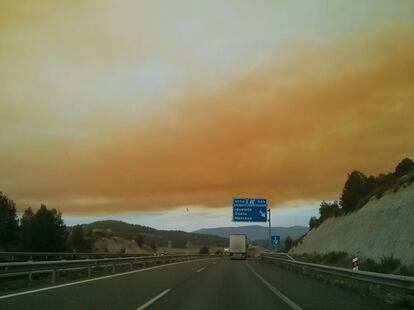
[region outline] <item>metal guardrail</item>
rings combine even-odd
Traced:
[[[71,252],[0,252],[0,262],[23,261],[43,260],[68,259],[85,259],[104,258],[127,257],[131,257],[148,256],[148,254],[130,253],[93,253]]]
[[[269,253],[265,253],[261,255],[264,256],[269,256],[286,260],[290,260],[295,261],[295,259],[287,253],[279,252],[271,252]]]
[[[351,279],[363,282],[399,288],[414,291],[414,277],[405,276],[362,271],[356,271],[349,269],[337,267],[315,264],[278,258],[271,255],[263,255],[262,258],[263,261],[277,262],[281,264],[285,264],[305,270],[337,276],[343,278]]]
[[[130,270],[133,270],[135,265],[140,265],[145,268],[148,265],[157,265],[206,257],[206,255],[176,255],[178,256],[167,255],[163,256],[126,257],[118,258],[88,259],[76,260],[43,261],[25,262],[14,262],[0,263],[0,278],[6,278],[22,276],[28,276],[29,281],[33,281],[33,274],[47,273],[51,273],[51,282],[55,282],[57,274],[62,271],[79,270],[87,270],[87,276],[91,278],[93,269],[109,267],[114,274],[117,266],[128,265]]]

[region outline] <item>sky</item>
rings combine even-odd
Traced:
[[[319,201],[338,199],[347,174],[355,169],[370,174],[392,171],[401,158],[414,156],[414,2],[410,0],[334,1],[217,1],[111,1],[107,0],[75,1],[27,1],[0,0],[0,190],[15,201],[20,213],[30,205],[35,209],[42,203],[61,211],[68,223],[75,224],[103,218],[114,218],[152,226],[190,230],[199,228],[236,225],[230,221],[232,197],[267,197],[274,213],[272,220],[280,226],[307,225],[310,216],[316,214]]]

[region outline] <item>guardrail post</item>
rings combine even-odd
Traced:
[[[92,269],[90,265],[87,269],[88,273],[88,278],[92,277],[91,276]]]
[[[130,266],[130,270],[133,270],[133,263],[131,261]]]
[[[54,283],[56,279],[56,269],[53,269],[52,271],[52,275],[51,282]]]
[[[33,278],[32,280],[32,272],[29,272],[28,277],[29,282],[32,282]]]
[[[115,264],[112,264],[112,273],[115,273],[116,271],[116,269]]]

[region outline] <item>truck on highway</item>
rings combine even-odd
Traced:
[[[247,236],[244,234],[233,234],[229,236],[229,250],[230,258],[233,259],[246,259],[247,257]]]

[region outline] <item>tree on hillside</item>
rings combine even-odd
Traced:
[[[369,193],[374,191],[378,185],[379,181],[379,177],[376,178],[375,176],[369,176],[366,180],[366,191]]]
[[[341,214],[341,210],[339,205],[337,201],[335,201],[331,203],[324,201],[322,201],[320,205],[319,211],[320,215],[320,221],[322,222],[326,219],[330,217],[335,217]]]
[[[32,236],[31,238],[32,228],[32,219],[34,215],[33,210],[32,212],[31,206],[24,211],[24,213],[21,218],[20,223],[19,240],[20,238],[20,249],[24,251],[28,251],[31,247],[31,242]]]
[[[142,235],[138,234],[136,238],[135,237],[135,241],[139,247],[143,247],[142,246],[144,242]]]
[[[154,241],[151,241],[151,242],[150,246],[153,251],[156,252],[157,250],[157,246]]]
[[[18,227],[18,219],[16,213],[16,209],[14,201],[10,199],[2,193],[0,191],[0,249],[9,250],[13,248],[17,239]]]
[[[199,254],[209,254],[209,248],[206,246],[202,246],[199,251]]]
[[[84,231],[81,225],[77,225],[73,227],[70,238],[69,243],[69,250],[74,251],[83,252],[87,252],[91,250],[91,244],[90,239],[86,238],[85,232]]]
[[[285,240],[285,252],[287,252],[291,249],[293,245],[293,241],[291,237],[289,236],[287,236]]]
[[[64,250],[64,244],[67,238],[67,234],[66,227],[61,217],[61,213],[54,209],[49,210],[44,204],[40,208],[34,215],[30,207],[26,210],[22,218],[21,225],[21,237],[23,249],[26,251],[46,251],[55,252]]]
[[[358,208],[358,204],[369,192],[371,186],[368,185],[368,179],[362,172],[358,171],[354,171],[348,175],[348,178],[344,186],[340,200],[340,203],[344,212],[350,212],[354,211]]]
[[[314,228],[317,228],[319,225],[319,221],[317,217],[316,216],[312,216],[310,220],[309,221],[309,226],[310,230]]]
[[[398,176],[400,177],[405,175],[409,173],[414,171],[414,164],[413,160],[409,159],[410,158],[405,158],[396,166],[395,171],[396,176]]]

